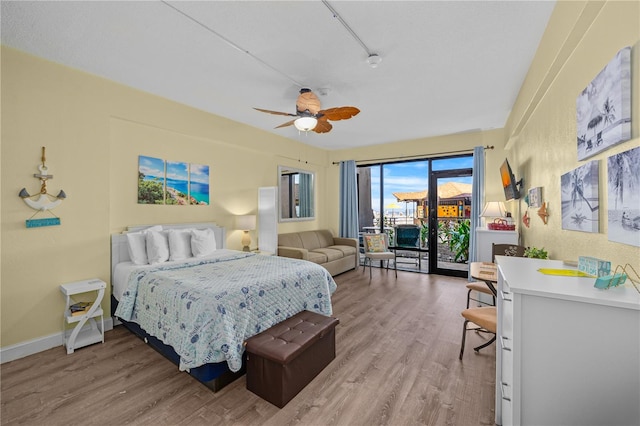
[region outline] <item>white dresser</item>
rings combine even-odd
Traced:
[[[496,425],[640,425],[640,295],[631,284],[600,291],[592,286],[596,279],[548,275],[538,272],[538,268],[573,269],[557,261],[498,256],[498,319],[496,353]]]

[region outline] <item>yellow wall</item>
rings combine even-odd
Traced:
[[[531,228],[520,227],[524,244],[528,246],[545,247],[553,258],[576,260],[579,255],[588,255],[610,260],[614,265],[630,263],[639,268],[640,248],[608,241],[607,234],[607,157],[639,146],[640,106],[640,71],[639,67],[640,47],[640,2],[616,2],[558,2],[506,127],[508,156],[517,178],[524,177],[525,189],[540,186],[550,214],[546,226],[537,215],[537,209],[530,208]],[[576,136],[576,98],[589,83],[614,57],[619,50],[626,46],[632,46],[632,139],[582,161],[577,161]],[[561,219],[560,176],[592,160],[599,160],[599,211],[600,233],[590,233],[562,230]],[[524,200],[509,203],[511,208],[523,215],[527,207]]]
[[[2,46],[2,88],[1,303],[1,346],[5,347],[60,332],[64,302],[58,284],[94,277],[110,281],[110,234],[124,230],[127,225],[157,223],[214,221],[227,228],[227,247],[240,250],[241,231],[233,231],[233,215],[257,212],[257,191],[260,186],[277,186],[277,165],[284,165],[316,172],[317,184],[317,220],[279,224],[279,232],[326,227],[326,205],[319,201],[326,197],[327,152],[151,95]],[[211,206],[153,206],[137,204],[137,180],[138,154],[172,160],[210,165]],[[46,147],[46,164],[54,178],[47,183],[50,194],[63,189],[69,197],[53,212],[61,218],[61,226],[26,229],[25,221],[35,213],[17,196],[22,187],[32,194],[39,192],[39,181],[33,177],[40,162],[42,145]],[[251,237],[255,248],[258,234],[254,232]],[[108,297],[103,309],[109,310]],[[40,213],[35,218],[48,216]]]

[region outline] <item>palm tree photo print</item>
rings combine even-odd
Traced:
[[[591,82],[579,95],[576,102],[577,120],[577,160],[584,160],[617,144],[631,138],[631,68],[630,61],[631,47],[625,47],[619,51],[615,57]]]

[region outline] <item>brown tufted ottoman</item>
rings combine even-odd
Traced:
[[[307,311],[302,311],[261,333],[246,340],[247,364],[246,383],[247,389],[280,408],[284,406],[335,358],[335,327],[339,323],[338,319]]]

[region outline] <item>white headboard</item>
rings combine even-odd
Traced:
[[[113,279],[115,267],[118,263],[130,261],[126,232],[137,232],[155,225],[139,225],[137,226],[131,226],[127,227],[127,231],[119,234],[111,234],[111,275]],[[191,223],[169,224],[161,224],[163,230],[168,229],[183,229],[187,228],[204,229],[208,228],[213,229],[217,248],[226,248],[226,230],[212,222],[205,223]]]

